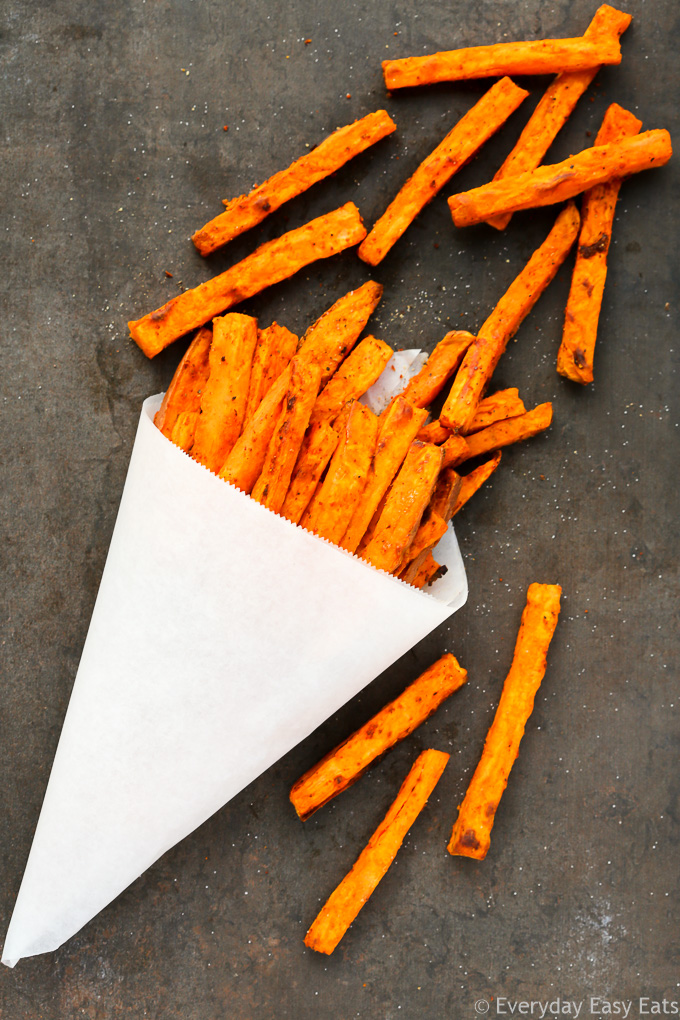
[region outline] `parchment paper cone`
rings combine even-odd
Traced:
[[[445,560],[449,568],[436,598],[413,589],[271,513],[200,466],[164,438],[151,421],[161,399],[157,395],[144,404],[113,537],[27,866],[4,946],[2,962],[12,967],[20,958],[57,949],[171,847],[210,816],[465,602],[468,586],[454,535]]]

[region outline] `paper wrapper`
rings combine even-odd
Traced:
[[[24,877],[4,946],[2,962],[12,967],[21,957],[55,950],[167,851],[245,787],[466,601],[465,573],[452,529],[444,539],[448,573],[426,594],[412,588],[270,512],[199,465],[171,443],[152,425],[160,395],[144,403],[114,534]]]

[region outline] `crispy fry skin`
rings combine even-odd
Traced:
[[[160,407],[154,418],[154,423],[166,436],[170,437],[180,412],[198,412],[200,408],[201,394],[209,373],[209,353],[212,336],[211,330],[202,327],[198,332],[187,349],[165,393]]]
[[[554,276],[567,255],[578,233],[580,219],[574,203],[569,203],[559,214],[553,227],[545,241],[534,253],[527,264],[502,297],[479,331],[478,337],[466,353],[440,415],[440,422],[454,432],[466,432],[474,417],[480,399],[508,342]]]
[[[526,409],[524,404],[519,396],[517,387],[498,391],[486,397],[479,402],[475,415],[466,431],[466,435],[480,430],[498,421],[525,413]]]
[[[297,458],[288,491],[281,509],[281,515],[295,523],[299,522],[316,489],[322,475],[338,443],[339,435],[327,422],[322,421],[314,424],[310,427],[304,439]]]
[[[617,199],[622,180],[618,178],[584,192],[581,210],[582,222],[571,286],[566,309],[562,340],[557,359],[557,371],[573,381],[586,384],[593,381],[593,363],[598,324],[607,271],[607,258]],[[613,104],[608,108],[594,145],[604,144],[637,134],[642,122],[617,104]]]
[[[318,397],[312,413],[311,422],[326,420],[331,424],[344,405],[349,401],[359,398],[375,383],[393,354],[393,349],[387,344],[373,336],[368,336],[359,343],[338,369]]]
[[[409,829],[426,803],[449,760],[449,754],[436,750],[425,750],[419,755],[382,822],[372,836],[351,870],[333,892],[307,932],[304,942],[308,947],[322,953],[331,954],[390,866]]]
[[[254,318],[236,313],[213,319],[213,335],[209,356],[210,373],[201,396],[200,412],[195,429],[192,457],[215,472],[219,470],[240,435],[247,398],[253,356],[257,340],[257,322]]]
[[[316,363],[300,363],[296,357],[291,363],[291,380],[281,414],[268,448],[261,474],[252,491],[252,498],[278,513],[282,508],[289,486],[292,474],[318,391],[322,368]]]
[[[198,411],[181,411],[178,415],[174,425],[168,438],[176,445],[189,454],[193,445],[196,422],[199,416]]]
[[[385,110],[379,110],[333,132],[316,147],[254,189],[250,193],[224,202],[225,210],[193,235],[192,239],[200,254],[206,256],[237,236],[261,222],[283,204],[334,172],[354,157],[395,130],[396,126]]]
[[[415,536],[405,555],[397,574],[403,579],[408,568],[423,552],[430,551],[447,531],[447,522],[431,506],[427,507]]]
[[[430,666],[397,697],[383,708],[366,723],[330,752],[296,782],[290,791],[290,799],[300,819],[304,822],[315,812],[358,780],[373,762],[413,732],[435,712],[442,702],[463,685],[467,678],[467,673],[452,654],[447,653]]]
[[[507,77],[494,84],[480,100],[471,108],[421,164],[403,186],[358,249],[359,258],[372,265],[376,265],[381,261],[422,209],[441,189],[477,152],[519,106],[528,94]]]
[[[501,460],[501,453],[499,450],[494,456],[477,467],[466,475],[461,477],[461,487],[452,511],[454,517],[497,468]]]
[[[462,462],[469,457],[469,451],[467,440],[461,435],[453,434],[439,447],[443,452],[442,468],[447,468]]]
[[[428,406],[440,393],[449,379],[460,365],[465,353],[476,338],[466,331],[455,330],[448,333],[435,347],[421,370],[409,382],[403,392],[403,397],[416,407],[423,408]]]
[[[430,55],[383,61],[382,65],[386,87],[391,90],[404,87],[490,76],[548,74],[580,70],[602,64],[618,64],[622,60],[618,36],[603,33],[591,38],[587,36],[567,39],[510,42],[441,52]]]
[[[358,209],[352,202],[260,246],[256,251],[223,273],[177,296],[158,309],[137,320],[128,323],[132,337],[148,357],[153,357],[179,337],[269,286],[288,278],[305,266],[321,258],[326,258],[360,242],[366,234]]]
[[[384,495],[406,456],[420,426],[427,416],[426,410],[416,408],[399,395],[379,418],[379,430],[376,448],[366,485],[340,544],[350,552],[356,552]]]
[[[515,146],[493,178],[497,180],[535,169],[542,161],[552,142],[571,114],[578,100],[599,71],[599,65],[587,69],[559,74],[551,83],[538,104]],[[585,33],[585,39],[608,33],[620,37],[630,24],[633,17],[604,4],[597,11]],[[487,221],[501,231],[508,225],[512,214],[505,214]]]
[[[534,699],[545,673],[547,653],[557,622],[560,606],[561,586],[533,583],[529,587],[511,667],[506,679],[494,720],[488,732],[482,756],[470,783],[453,829],[447,851],[452,854],[484,859],[488,851],[494,818],[519,748],[526,724],[533,709]]]
[[[273,383],[290,362],[296,351],[298,344],[298,338],[286,328],[275,322],[268,327],[258,331],[258,340],[253,360],[248,397],[244,419],[244,426],[250,420]]]
[[[441,445],[452,435],[451,430],[443,426],[438,418],[425,426],[419,431],[417,438],[424,442],[434,443],[436,445]]]
[[[443,451],[441,447],[422,443],[416,440],[412,444],[402,466],[389,491],[381,514],[370,541],[361,553],[361,557],[376,567],[390,573],[398,569],[418,529],[421,519],[434,490],[442,463]]]
[[[453,463],[457,465],[467,460],[532,437],[549,427],[552,419],[552,406],[551,402],[545,402],[532,410],[518,416],[498,421],[484,429],[466,437],[467,445],[467,451]]]
[[[459,227],[472,225],[505,213],[559,203],[599,184],[652,168],[662,166],[670,160],[672,153],[671,141],[668,131],[662,129],[649,131],[617,142],[591,147],[557,164],[542,166],[526,173],[492,182],[467,192],[452,196],[448,200],[454,224]]]
[[[324,479],[317,490],[300,521],[301,526],[336,544],[340,543],[366,483],[376,444],[378,429],[378,418],[364,405],[355,400]]]

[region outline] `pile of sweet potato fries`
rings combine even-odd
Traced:
[[[233,267],[130,324],[131,335],[150,358],[190,331],[196,330],[155,417],[158,428],[188,455],[271,510],[419,589],[442,572],[432,553],[451,520],[500,464],[501,448],[544,431],[553,419],[550,402],[527,410],[516,388],[485,394],[506,345],[576,244],[577,252],[557,363],[558,372],[579,383],[592,382],[594,353],[616,197],[625,176],[667,163],[672,153],[667,130],[640,131],[641,121],[615,103],[609,107],[593,146],[555,165],[540,165],[546,152],[602,65],[621,62],[620,38],[632,17],[603,4],[580,38],[496,44],[384,62],[384,79],[389,90],[488,76],[499,78],[418,167],[368,233],[352,202],[266,243]],[[357,245],[360,259],[376,267],[424,207],[504,123],[528,95],[508,75],[555,74],[515,146],[489,184],[447,198],[455,226],[483,223],[505,230],[514,212],[564,202],[549,233],[476,333],[452,330],[438,343],[420,371],[378,416],[361,400],[390,363],[393,348],[373,335],[359,339],[383,292],[373,280],[337,300],[300,338],[276,322],[262,329],[255,319],[229,309],[312,262]],[[452,853],[483,859],[489,847],[491,825],[545,670],[547,650],[557,621],[561,588],[557,585],[531,584],[512,665],[484,750],[453,829],[448,849]],[[374,760],[410,733],[466,680],[466,670],[446,654],[397,698],[299,780],[290,797],[303,820],[355,781]],[[225,210],[193,235],[200,254],[210,254],[395,130],[394,121],[382,109],[333,132],[320,145],[246,195],[224,201]],[[419,756],[380,827],[309,929],[305,942],[319,952],[331,953],[382,877],[447,764],[448,754],[428,749]],[[428,421],[430,405],[449,387],[437,419]],[[583,194],[580,213],[572,199]]]

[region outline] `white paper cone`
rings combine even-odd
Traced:
[[[153,397],[144,404],[116,526],[26,870],[4,946],[2,962],[12,967],[21,957],[55,950],[171,847],[192,831],[465,602],[468,589],[457,546],[437,598],[413,589],[275,515],[198,465],[164,437],[151,422],[161,397]]]

